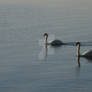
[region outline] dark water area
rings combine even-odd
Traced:
[[[45,57],[43,52],[44,51],[43,44],[39,44],[39,40],[43,40],[43,33],[45,32],[49,33],[49,36],[54,35],[54,37],[63,41],[64,42],[78,41],[85,42],[92,42],[92,18],[91,7],[89,8],[71,7],[47,7],[41,6],[37,7],[21,5],[22,6],[16,5],[1,5],[0,8],[0,92],[53,92],[62,92],[60,91],[67,92],[91,92],[92,90],[92,86],[91,88],[92,82],[92,64],[89,60],[82,58],[80,58],[81,68],[77,67],[76,62],[76,47],[74,46],[62,46],[58,48],[48,47],[48,55],[49,56]],[[86,50],[91,49],[91,46],[82,46],[80,51],[81,53],[85,51]],[[52,37],[51,40],[53,40]]]

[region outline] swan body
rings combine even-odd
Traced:
[[[88,58],[92,58],[92,50],[88,50],[81,54],[80,53],[80,42],[78,42],[76,43],[77,47],[77,56]]]
[[[49,41],[48,44],[48,45],[57,46],[61,46],[63,44],[62,41],[58,40],[51,40],[53,41]]]
[[[45,39],[44,42],[45,45],[58,46],[64,45],[63,44],[63,42],[59,40],[52,40],[48,42],[47,40],[48,38],[48,34],[47,33],[43,33],[45,34],[43,35]]]
[[[86,57],[92,57],[92,50],[89,50],[85,51],[85,52],[81,54],[81,56]]]

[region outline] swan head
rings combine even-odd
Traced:
[[[81,44],[80,43],[80,42],[76,42],[76,46]]]
[[[43,36],[44,37],[47,39],[48,37],[48,33],[44,33]]]

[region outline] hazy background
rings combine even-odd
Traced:
[[[73,7],[71,6],[78,7],[84,7],[82,8],[86,7],[84,8],[90,8],[92,4],[92,0],[0,0],[0,4],[4,3],[5,5],[5,3],[8,4],[15,3],[13,4],[18,3],[24,4],[23,3],[29,4],[40,5],[56,6],[60,6],[60,7],[64,6],[68,6]]]
[[[70,9],[68,12],[73,10],[74,13],[74,10],[76,14],[77,11],[80,12],[78,11],[83,12],[85,13],[86,11],[86,14],[90,13],[88,14],[92,13],[90,12],[92,8],[92,1],[90,0],[0,0],[0,4],[2,5],[3,4],[7,4],[5,5],[10,4],[17,4],[18,5],[19,4],[24,5],[35,6],[44,7],[49,8],[47,7],[54,8],[63,8]]]

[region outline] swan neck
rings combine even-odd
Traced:
[[[45,38],[44,43],[46,47],[47,45],[47,41],[48,37],[46,35]]]
[[[80,54],[80,44],[77,45],[77,50],[76,54],[79,58]]]

